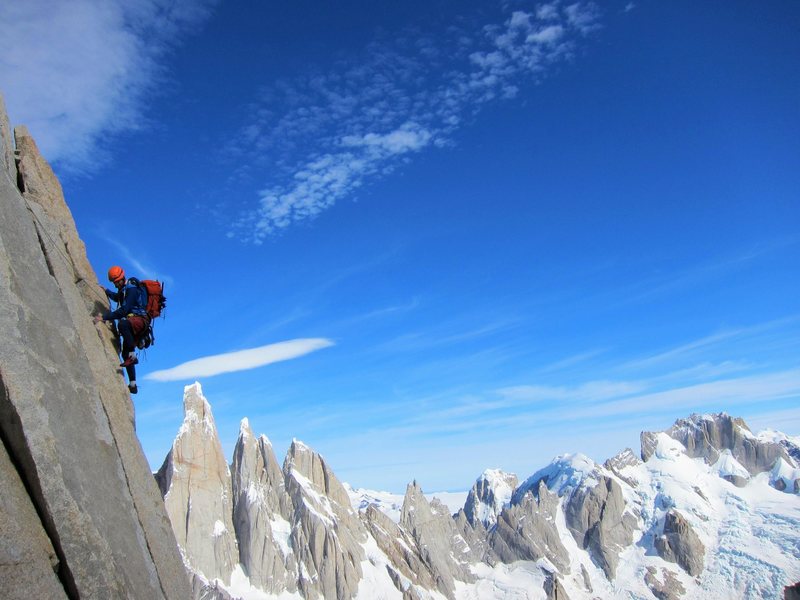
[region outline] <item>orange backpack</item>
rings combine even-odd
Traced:
[[[139,280],[135,278],[130,278],[128,282],[142,289],[146,294],[146,301],[145,310],[151,321],[160,316],[166,305],[166,298],[163,293],[164,287],[162,283],[156,280]]]
[[[147,294],[147,298],[146,311],[151,320],[160,316],[166,305],[166,298],[163,293],[163,284],[156,280],[143,280],[139,283],[145,290]]]

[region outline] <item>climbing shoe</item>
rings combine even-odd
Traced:
[[[136,364],[138,364],[138,359],[134,353],[130,353],[126,359],[121,363],[120,362],[120,367],[125,367],[132,366]]]
[[[131,394],[137,394],[138,392],[138,388],[137,384],[133,383],[128,385],[128,388]]]

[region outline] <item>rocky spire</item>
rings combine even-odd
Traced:
[[[231,476],[223,454],[212,412],[199,383],[187,386],[184,391],[184,421],[170,451],[156,476],[164,498],[164,502],[179,544],[189,565],[210,580],[219,579],[228,585],[233,570],[238,561],[238,553],[232,518]]]
[[[300,441],[293,440],[283,465],[286,487],[294,509],[294,517],[290,540],[300,566],[299,588],[305,597],[314,597],[317,593],[326,598],[349,599],[356,594],[362,574],[361,562],[365,560],[365,553],[362,546],[367,540],[366,530],[351,505],[347,492],[322,457]]]
[[[239,546],[240,562],[251,583],[269,593],[292,592],[296,591],[297,567],[296,557],[291,546],[291,536],[293,508],[285,489],[283,473],[276,459],[270,442],[265,436],[255,437],[247,419],[243,419],[234,452],[232,468],[233,510],[233,522]]]
[[[0,171],[5,172],[9,179],[16,184],[17,174],[11,130],[2,93],[0,93]]]
[[[433,576],[437,589],[449,598],[454,598],[455,580],[470,582],[475,580],[468,568],[468,564],[472,549],[466,546],[466,542],[458,530],[446,507],[435,498],[430,504],[425,497],[420,486],[415,481],[407,486],[399,525],[414,539],[416,549],[422,561]]]

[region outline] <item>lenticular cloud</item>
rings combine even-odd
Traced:
[[[153,372],[145,377],[146,379],[158,381],[172,381],[213,376],[221,374],[252,369],[267,365],[272,363],[290,360],[333,345],[332,341],[322,338],[312,338],[291,340],[249,349],[242,350],[199,358],[183,363],[172,368]]]

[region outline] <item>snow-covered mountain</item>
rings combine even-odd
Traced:
[[[628,448],[601,465],[580,454],[562,454],[519,484],[515,475],[490,468],[479,477],[468,494],[427,497],[417,482],[410,483],[404,496],[354,489],[340,482],[322,456],[295,440],[280,468],[266,436],[256,437],[243,420],[230,471],[218,460],[219,440],[208,403],[198,383],[185,389],[186,420],[158,478],[198,599],[319,598],[399,599],[570,598],[680,599],[783,598],[784,588],[800,580],[800,440],[772,430],[753,434],[742,420],[723,414],[689,416],[664,432],[643,432],[641,458]],[[231,568],[230,547],[238,548],[238,563]],[[212,460],[192,460],[201,454]]]
[[[368,506],[373,505],[392,519],[395,523],[399,523],[405,495],[359,488],[355,489],[345,482],[344,486],[350,497],[353,508],[359,511],[366,510]],[[424,494],[429,502],[437,499],[448,508],[451,513],[456,513],[459,509],[463,508],[468,497],[468,492],[436,492]]]

